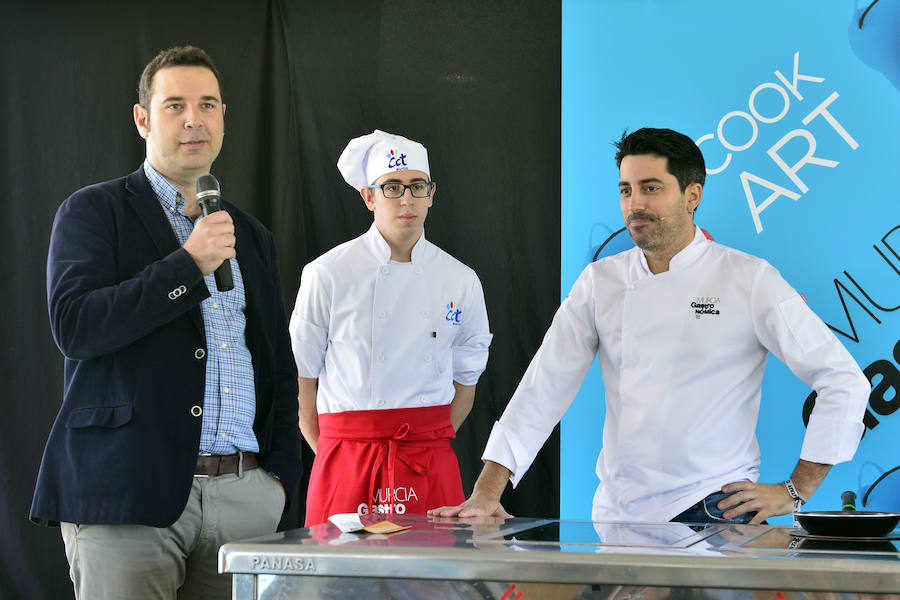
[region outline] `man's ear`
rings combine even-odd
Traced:
[[[373,196],[373,189],[366,187],[360,188],[360,194],[366,206],[370,211],[374,212],[375,208],[375,204]]]
[[[697,209],[702,199],[703,188],[702,184],[694,182],[688,185],[685,191],[685,197],[687,201],[687,206],[690,213],[694,213]]]
[[[149,132],[149,115],[147,109],[138,103],[133,106],[133,114],[134,122],[139,134],[142,138],[147,139]]]

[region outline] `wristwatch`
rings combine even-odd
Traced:
[[[806,503],[806,499],[802,498],[796,489],[796,488],[791,478],[790,480],[785,481],[784,484],[787,490],[793,501],[793,512],[799,512],[802,506],[802,505]]]

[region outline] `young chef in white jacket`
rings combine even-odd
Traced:
[[[293,349],[299,372],[299,417],[302,434],[316,453],[307,496],[306,526],[321,523],[334,513],[424,513],[431,506],[464,501],[458,463],[450,441],[472,407],[477,380],[485,368],[491,339],[481,283],[473,271],[425,239],[424,222],[435,195],[435,183],[431,181],[426,148],[410,139],[379,131],[350,140],[337,165],[347,183],[358,190],[367,208],[374,213],[374,225],[363,235],[337,247],[305,266],[290,323]]]
[[[702,195],[706,168],[700,151],[690,138],[669,129],[640,129],[617,142],[621,211],[636,248],[592,263],[582,273],[558,311],[540,347],[488,441],[483,457],[486,463],[470,498],[461,505],[428,511],[438,516],[506,515],[498,501],[508,479],[516,485],[575,396],[595,356],[599,356],[607,407],[602,449],[596,467],[600,482],[593,501],[593,520],[756,522],[797,509],[813,493],[833,464],[851,460],[863,431],[862,419],[871,386],[851,356],[805,302],[766,261],[708,240],[692,220]],[[764,368],[770,351],[818,393],[796,468],[784,483],[758,483],[760,453],[755,436]]]

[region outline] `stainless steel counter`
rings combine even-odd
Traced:
[[[414,515],[390,515],[389,521],[412,528],[392,535],[345,534],[329,523],[222,546],[219,556],[219,571],[235,575],[235,599],[290,598],[301,592],[320,598],[419,598],[498,598],[514,584],[521,590],[534,583],[557,584],[556,588],[543,586],[544,597],[609,598],[621,593],[622,586],[655,586],[694,591],[686,596],[709,596],[710,590],[775,590],[781,592],[900,593],[900,529],[885,540],[835,541],[799,536],[802,532],[789,527],[736,525],[687,526],[673,523],[600,523],[538,519],[435,519]],[[628,598],[644,596],[628,592]]]

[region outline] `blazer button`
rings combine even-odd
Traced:
[[[190,411],[192,416],[197,417],[201,416],[202,414],[202,409],[199,405],[195,405],[191,407]]]
[[[182,285],[167,293],[170,300],[174,300],[184,294],[187,290],[186,286]]]
[[[204,348],[199,348],[195,351],[194,355],[196,359],[200,359],[204,358],[206,353]]]

